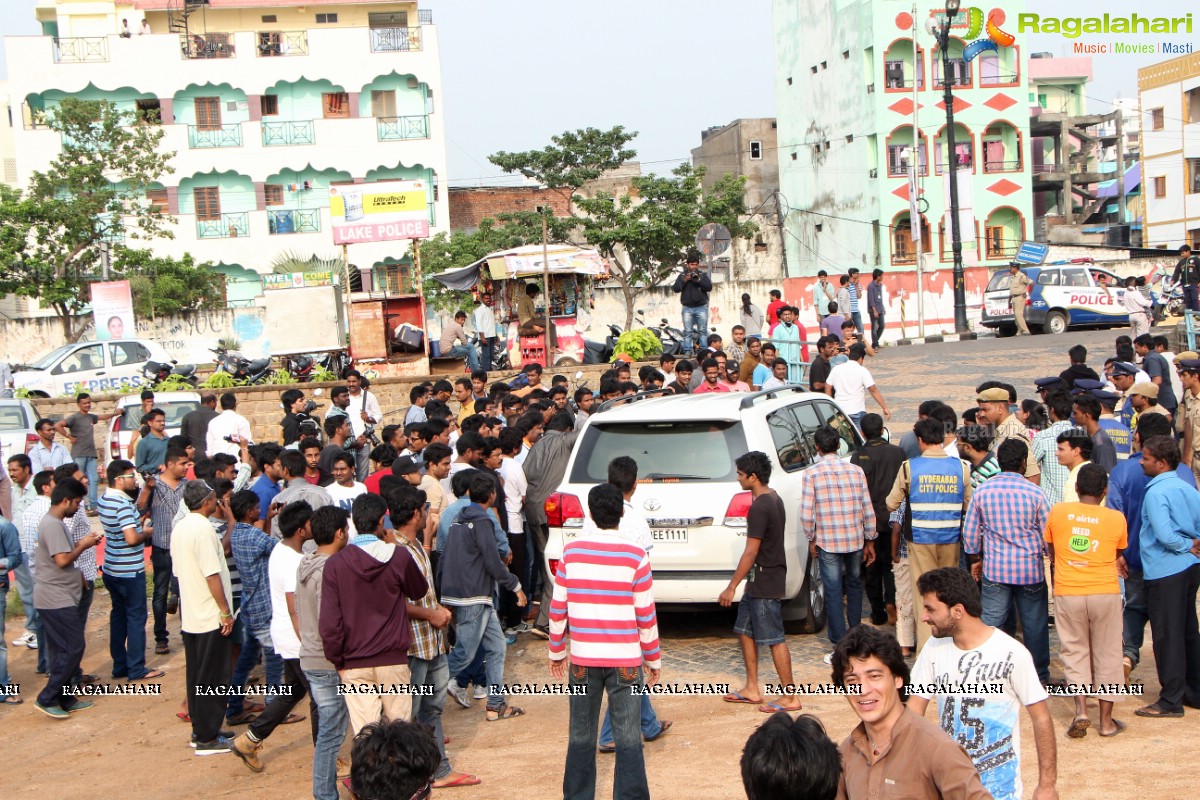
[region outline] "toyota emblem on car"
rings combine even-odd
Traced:
[[[644,501],[643,508],[647,511],[656,511],[661,508],[661,503],[656,499],[651,498]]]

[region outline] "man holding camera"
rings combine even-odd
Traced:
[[[370,435],[366,432],[369,426],[373,428],[381,419],[383,415],[378,399],[367,390],[368,383],[357,370],[351,370],[345,375],[349,396],[349,404],[346,408],[356,442],[350,446],[355,456],[357,480],[362,481],[369,471]]]
[[[693,249],[688,252],[685,270],[677,277],[672,289],[674,293],[681,293],[683,331],[687,354],[693,354],[698,344],[707,335],[709,312],[709,295],[712,290],[711,276],[699,270],[700,260],[700,252]]]

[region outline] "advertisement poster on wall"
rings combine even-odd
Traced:
[[[93,316],[97,340],[110,340],[136,337],[136,328],[129,280],[124,281],[101,282],[91,284]]]
[[[364,184],[330,186],[330,211],[335,245],[428,238],[430,232],[427,186],[426,181],[386,181]]]

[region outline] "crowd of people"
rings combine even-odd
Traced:
[[[87,617],[99,579],[111,598],[108,631],[111,678],[141,685],[167,676],[147,659],[149,621],[157,656],[183,645],[187,699],[177,716],[189,724],[196,756],[234,753],[255,773],[269,766],[263,748],[278,726],[309,720],[313,746],[312,793],[319,800],[337,798],[339,779],[364,798],[388,760],[380,748],[406,743],[413,792],[480,784],[480,777],[452,766],[441,725],[447,699],[499,722],[526,714],[505,693],[506,650],[523,634],[548,640],[548,673],[572,690],[564,796],[584,798],[596,793],[596,750],[615,753],[618,796],[649,796],[642,746],[673,728],[636,689],[659,680],[662,663],[653,596],[650,528],[630,502],[638,482],[636,461],[618,456],[588,497],[585,525],[567,544],[553,576],[541,555],[550,535],[544,502],[562,481],[579,429],[603,402],[642,392],[711,393],[795,386],[806,341],[784,342],[797,311],[777,297],[775,331],[767,343],[739,323],[728,344],[712,333],[697,368],[669,356],[638,370],[619,360],[594,394],[529,363],[511,383],[489,383],[484,372],[413,386],[403,423],[381,426],[385,414],[361,375],[351,372],[319,422],[298,389],[283,393],[279,442],[255,443],[234,395],[205,393],[176,436],[167,436],[152,395],[143,397],[144,423],[123,459],[109,461],[101,495],[93,456],[79,448],[102,418],[85,394],[66,421],[37,423],[39,443],[6,461],[13,486],[11,520],[0,520],[0,569],[15,572],[25,611],[25,633],[13,643],[35,649],[46,682],[32,705],[59,721],[93,706],[85,688],[101,679],[82,672]],[[938,399],[920,404],[917,423],[894,445],[883,437],[888,406],[863,362],[873,348],[829,334],[817,340],[806,384],[835,398],[863,433],[863,446],[845,461],[834,429],[818,429],[800,508],[788,508],[771,487],[771,457],[752,451],[736,459],[737,481],[751,496],[743,555],[717,603],[730,606],[744,582],[734,629],[745,663],[745,683],[723,699],[775,713],[746,743],[742,777],[750,798],[792,797],[802,784],[816,797],[866,798],[885,778],[921,796],[1020,798],[1020,710],[1031,719],[1039,767],[1035,798],[1057,797],[1055,732],[1047,703],[1052,694],[1069,693],[1076,709],[1066,736],[1118,736],[1128,724],[1113,714],[1140,659],[1148,621],[1161,691],[1134,712],[1144,719],[1179,717],[1200,705],[1200,644],[1194,603],[1200,582],[1200,354],[1172,354],[1161,336],[1120,337],[1101,371],[1092,371],[1083,347],[1071,347],[1063,374],[1037,381],[1038,399],[1020,403],[1016,387],[994,380],[976,387],[976,406],[960,414]],[[781,686],[795,685],[782,616],[787,530],[803,534],[818,565],[828,610],[830,676],[862,723],[837,747],[804,708],[798,693],[767,697],[759,682],[758,649],[768,648]],[[1050,624],[1057,630],[1065,683],[1051,680]],[[0,702],[21,704],[9,687],[6,660],[0,660]],[[823,324],[838,315],[838,295],[828,286]],[[261,663],[267,703],[248,689]],[[348,731],[355,737],[352,763],[338,757]],[[852,317],[826,326],[858,337]],[[54,441],[56,431],[69,437],[72,453]],[[923,718],[930,700],[937,704],[936,722]]]

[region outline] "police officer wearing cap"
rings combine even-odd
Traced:
[[[1188,464],[1196,476],[1200,476],[1200,358],[1178,360],[1178,367],[1184,390],[1185,417],[1181,455],[1184,463]]]
[[[1032,285],[1032,281],[1020,268],[1018,264],[1012,263],[1010,269],[1009,294],[1018,335],[1031,335],[1025,319],[1026,304],[1028,287]]]
[[[1027,428],[1011,411],[1010,406],[1012,399],[1008,391],[999,387],[983,390],[977,394],[976,400],[980,408],[980,415],[994,426],[995,434],[992,444],[992,451],[1005,439],[1016,439],[1022,441],[1028,447],[1031,443],[1031,437]],[[1039,483],[1040,469],[1035,459],[1028,457],[1024,476],[1035,483]]]
[[[1111,380],[1119,395],[1116,407],[1117,416],[1123,424],[1132,429],[1132,422],[1134,411],[1129,399],[1129,391],[1134,384],[1138,371],[1136,366],[1128,362],[1119,361],[1112,364]]]
[[[1114,411],[1120,396],[1116,393],[1101,389],[1094,389],[1089,393],[1101,403],[1102,413],[1098,421],[1101,429],[1106,433],[1115,447],[1118,461],[1128,459],[1131,451],[1132,437],[1130,429],[1122,423],[1115,415]]]
[[[1051,376],[1053,377],[1040,378],[1035,380],[1036,392],[1044,405],[1049,394],[1058,389],[1065,390],[1069,388],[1065,381],[1059,376]]]

